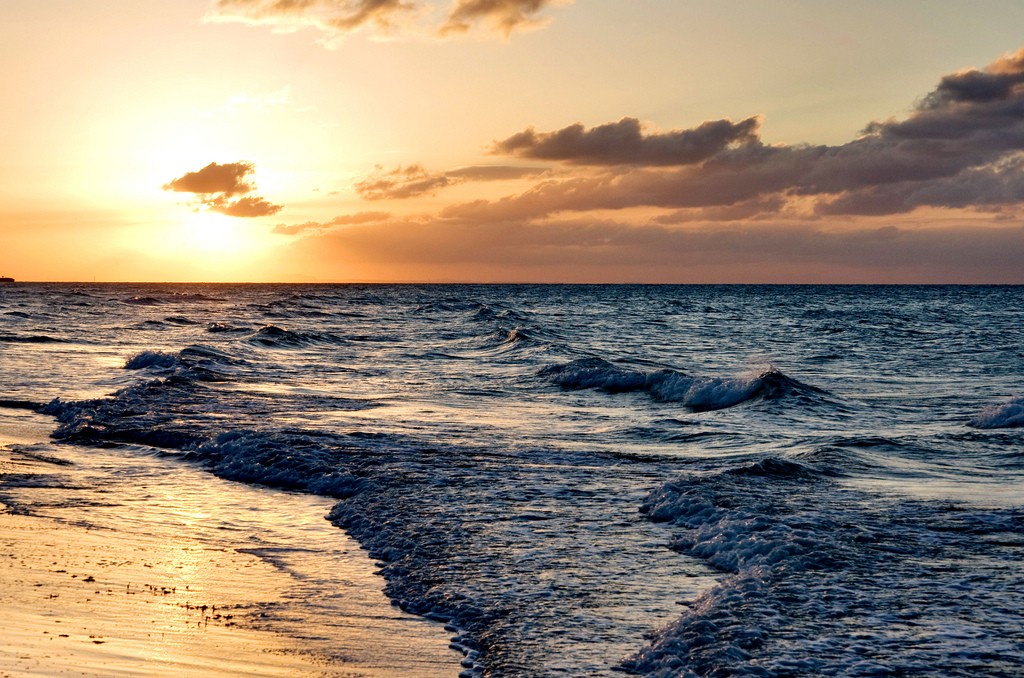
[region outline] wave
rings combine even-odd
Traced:
[[[310,433],[295,432],[270,433],[243,429],[223,433],[188,448],[185,457],[197,461],[216,474],[227,479],[291,490],[298,490],[336,498],[351,498],[366,485],[367,480],[338,469],[336,448],[330,444],[330,438]]]
[[[54,417],[60,424],[51,435],[55,439],[69,442],[101,446],[119,443],[138,444],[167,449],[182,449],[201,442],[205,439],[195,428],[182,422],[166,407],[166,397],[172,391],[178,404],[187,400],[190,385],[196,383],[186,379],[167,378],[150,381],[119,390],[112,397],[78,401],[68,401],[58,398],[43,406],[37,411]]]
[[[680,619],[655,632],[648,647],[622,663],[625,670],[650,675],[898,675],[933,672],[968,676],[977,665],[997,674],[1012,674],[1024,657],[1013,636],[1018,627],[1016,606],[1024,601],[1024,575],[1015,570],[993,578],[976,576],[972,558],[1012,559],[1024,536],[1021,510],[972,510],[943,503],[909,500],[878,502],[825,476],[811,465],[780,457],[769,457],[709,474],[692,474],[667,482],[650,493],[640,510],[650,520],[667,524],[674,534],[670,546],[728,575],[719,584],[683,604],[689,609]],[[908,605],[906,591],[928,591]],[[921,628],[935,630],[922,637]]]
[[[122,300],[122,303],[134,305],[153,306],[163,303],[162,299],[150,296],[140,296],[133,296],[127,299]]]
[[[669,369],[647,371],[622,368],[600,358],[584,358],[561,364],[550,365],[541,369],[538,375],[567,390],[597,389],[608,393],[645,392],[657,401],[679,403],[695,411],[708,411],[728,408],[754,399],[773,400],[792,395],[808,396],[824,391],[797,381],[772,368],[750,378],[726,378],[691,376]]]
[[[32,401],[18,399],[0,398],[0,408],[11,409],[22,409],[26,410],[37,411],[44,406],[44,404]]]
[[[197,322],[181,316],[171,316],[164,319],[166,322],[174,325],[183,326],[195,325],[198,324]]]
[[[222,302],[229,300],[225,298],[212,296],[201,293],[194,293],[172,292],[169,295],[172,301],[199,302]]]
[[[425,302],[416,306],[413,312],[420,313],[447,312],[468,312],[475,313],[482,312],[486,315],[490,310],[486,305],[479,302],[459,298],[449,297]]]
[[[81,401],[53,400],[39,410],[56,418],[59,424],[52,436],[60,441],[91,445],[127,443],[178,451],[182,457],[226,479],[291,490],[303,491],[345,500],[336,505],[328,518],[354,535],[382,565],[390,596],[406,611],[451,621],[457,619],[461,629],[485,629],[488,616],[464,597],[439,587],[434,575],[450,555],[451,544],[470,544],[467,535],[459,535],[459,522],[445,528],[415,520],[417,506],[431,501],[431,485],[439,489],[456,487],[450,476],[461,472],[447,454],[410,445],[393,436],[358,431],[350,435],[298,430],[256,430],[244,416],[211,420],[204,426],[195,417],[219,406],[215,395],[198,383],[175,379],[156,379],[119,390],[110,397]],[[476,653],[477,643],[467,634],[462,645]],[[165,362],[156,351],[138,362]]]
[[[504,343],[510,345],[526,342],[531,340],[531,337],[523,330],[517,327],[510,330],[505,334]]]
[[[317,344],[341,344],[345,343],[344,339],[329,333],[307,333],[291,331],[274,325],[266,325],[249,337],[248,341],[262,346],[274,348],[291,348],[307,346]]]
[[[470,314],[470,319],[477,321],[498,321],[508,323],[516,323],[523,324],[529,321],[529,318],[523,313],[514,309],[508,308],[494,307],[488,304],[480,303],[474,308]]]
[[[5,334],[0,334],[0,343],[31,343],[35,344],[54,343],[67,343],[67,340],[60,338],[47,335],[27,335]]]
[[[160,368],[168,368],[179,364],[178,356],[158,351],[143,351],[134,355],[127,360],[124,365],[124,369],[135,370],[153,367]]]
[[[211,322],[206,326],[206,331],[210,333],[237,333],[250,331],[249,328],[236,326],[219,322]]]
[[[483,345],[478,348],[482,350],[496,350],[500,353],[535,345],[539,342],[535,341],[532,334],[528,334],[523,328],[518,326],[511,329],[500,328],[490,333],[485,336]]]
[[[77,402],[53,401],[43,409],[61,423],[53,435],[59,440],[91,445],[130,443],[178,451],[179,456],[225,478],[254,484],[310,492],[338,498],[328,518],[354,536],[378,563],[387,594],[402,610],[447,622],[458,629],[460,645],[472,660],[474,676],[490,670],[492,675],[528,675],[541,652],[535,639],[545,640],[543,630],[532,623],[553,606],[576,605],[585,585],[550,588],[529,579],[510,587],[494,584],[493,564],[511,548],[534,559],[532,568],[548,558],[546,545],[507,538],[533,530],[523,524],[548,523],[538,517],[556,516],[549,503],[536,496],[510,512],[497,497],[530,495],[530,482],[509,470],[508,458],[489,449],[457,449],[438,442],[360,428],[349,434],[275,426],[267,408],[280,402],[281,396],[211,388],[202,383],[175,379],[156,379],[121,390],[107,398]],[[566,480],[579,477],[571,464],[555,464]],[[553,482],[554,500],[572,482]],[[622,506],[629,506],[633,497],[615,497]],[[466,496],[468,484],[484,486]],[[634,562],[628,552],[622,554],[623,564]],[[517,642],[527,634],[532,642]]]
[[[1003,403],[988,406],[970,419],[969,426],[981,429],[1010,428],[1024,427],[1024,396],[1017,396]]]
[[[219,302],[227,301],[227,299],[207,295],[200,293],[186,293],[169,291],[160,296],[148,295],[135,295],[126,299],[122,299],[121,302],[127,304],[145,306],[154,306],[166,303],[196,303]]]
[[[138,352],[127,359],[123,366],[126,370],[146,370],[160,377],[199,381],[228,381],[237,376],[237,368],[246,364],[244,360],[238,359],[210,346],[192,345],[175,354],[149,350]]]

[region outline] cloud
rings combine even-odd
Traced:
[[[757,141],[758,117],[751,117],[737,123],[727,120],[708,121],[693,129],[672,131],[666,133],[644,135],[642,123],[634,118],[623,118],[617,122],[601,125],[588,130],[578,123],[554,132],[538,133],[532,128],[494,143],[492,152],[536,159],[553,160],[583,165],[690,165],[706,160],[733,145]]]
[[[356,192],[366,200],[405,199],[423,195],[431,195],[443,188],[465,182],[510,180],[537,175],[545,170],[539,168],[500,166],[471,166],[436,172],[430,172],[417,163],[404,168],[400,167],[386,172],[381,166],[377,166],[374,172],[355,184]]]
[[[244,197],[231,201],[218,199],[209,203],[210,210],[234,217],[256,217],[273,215],[282,210],[283,206],[271,203],[260,197]]]
[[[326,30],[349,32],[370,24],[386,30],[391,28],[397,15],[413,10],[415,3],[398,0],[215,0],[210,17],[217,20],[236,20],[252,23],[283,24],[289,26],[314,25]]]
[[[730,205],[696,208],[682,209],[672,213],[658,216],[653,220],[659,224],[676,224],[698,222],[711,222],[742,221],[767,217],[771,215],[777,215],[786,205],[786,200],[776,194]]]
[[[485,23],[503,33],[506,37],[513,31],[519,28],[538,25],[542,23],[534,17],[547,5],[553,4],[551,0],[457,0],[449,12],[447,20],[440,30],[441,34],[465,32],[471,29],[474,24]]]
[[[964,170],[953,176],[925,182],[896,182],[847,192],[832,200],[818,202],[817,213],[825,215],[876,215],[909,212],[919,207],[930,206],[984,210],[1024,203],[1024,155],[1015,155],[986,166]]]
[[[771,145],[758,137],[758,118],[719,120],[666,132],[649,131],[633,117],[590,128],[577,124],[548,133],[529,129],[494,143],[493,152],[529,159],[544,167],[468,167],[432,172],[418,165],[374,172],[356,187],[367,200],[427,195],[460,182],[524,178],[535,179],[527,190],[498,199],[451,203],[433,213],[399,217],[378,213],[364,219],[351,215],[328,221],[278,227],[277,232],[308,235],[291,242],[291,255],[355,277],[436,280],[730,282],[961,282],[1024,283],[1024,227],[1024,54],[1024,50],[998,58],[986,67],[946,75],[901,118],[871,122],[858,137],[839,145]]]
[[[921,107],[925,109],[941,108],[950,104],[963,103],[984,103],[1008,98],[1017,87],[1024,83],[1024,49],[1013,54],[1007,55],[992,63],[983,71],[969,69],[943,77],[935,91],[927,97]]]
[[[348,215],[343,215],[326,222],[318,222],[312,221],[293,225],[277,224],[271,232],[284,235],[296,235],[306,232],[314,233],[323,232],[337,226],[362,224],[385,221],[392,216],[387,212],[366,211]]]
[[[237,21],[289,29],[313,27],[326,34],[330,40],[361,30],[370,30],[390,35],[400,32],[416,19],[430,16],[434,4],[417,0],[216,0],[207,15],[207,21]],[[479,25],[507,36],[515,30],[544,23],[536,17],[546,6],[572,0],[455,0],[448,9],[443,23],[420,30],[443,35],[467,32]]]
[[[253,163],[241,162],[221,164],[212,162],[200,170],[189,172],[163,185],[163,190],[193,194],[197,197],[193,204],[195,210],[204,209],[235,217],[257,217],[275,214],[284,207],[271,203],[261,197],[245,195],[254,190],[254,186],[245,179],[254,171]]]
[[[444,173],[432,173],[417,164],[404,168],[400,167],[389,171],[383,171],[383,167],[377,166],[375,172],[355,184],[356,192],[366,200],[394,199],[404,199],[427,194],[432,194],[452,182]]]
[[[164,190],[202,194],[221,194],[226,197],[246,193],[252,190],[252,186],[242,180],[255,170],[251,163],[244,162],[221,164],[212,162],[198,171],[189,172],[178,178],[171,181],[163,186]]]
[[[342,261],[346,270],[410,279],[464,279],[517,281],[780,282],[882,282],[905,283],[972,282],[1023,283],[1024,227],[995,228],[966,225],[929,228],[892,227],[872,222],[855,227],[839,229],[795,223],[771,223],[687,226],[639,225],[586,218],[536,224],[513,221],[488,225],[461,219],[395,219],[324,232],[298,243],[291,254],[311,266],[331,267]]]
[[[895,214],[923,207],[965,208],[978,207],[995,208],[1020,204],[1023,164],[1014,158],[1024,150],[1024,50],[1000,58],[982,70],[970,70],[943,77],[934,91],[923,98],[905,119],[869,123],[862,136],[843,145],[767,145],[757,137],[757,117],[734,123],[724,120],[707,122],[692,129],[645,135],[637,120],[627,118],[588,130],[577,124],[552,133],[521,132],[495,144],[493,151],[554,161],[577,168],[573,177],[544,180],[524,193],[493,201],[477,201],[449,207],[444,216],[493,221],[542,218],[559,213],[650,207],[665,209],[723,207],[774,197],[781,213],[801,204],[816,203],[811,215]]]

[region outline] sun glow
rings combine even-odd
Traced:
[[[178,205],[167,212],[159,225],[126,230],[122,237],[119,258],[137,263],[137,270],[129,274],[167,281],[197,280],[215,282],[260,281],[277,274],[275,251],[281,246],[280,238],[272,235],[268,224],[259,219],[236,218],[207,210],[198,211]]]
[[[230,217],[212,211],[202,211],[191,214],[183,224],[180,232],[183,249],[199,253],[230,255],[248,255],[263,249],[256,227],[239,219]]]

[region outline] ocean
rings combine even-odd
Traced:
[[[380,585],[396,607],[437,621],[437,635],[449,638],[467,676],[1000,675],[1024,674],[1024,298],[1018,286],[718,286],[29,284],[0,285],[0,409],[49,417],[54,445],[117,458],[89,491],[125,492],[123,475],[158,458],[266,493],[269,501],[281,490],[328,498],[326,519],[358,541],[377,565]],[[314,598],[289,602],[289,617],[313,626],[322,614]],[[15,499],[0,476],[0,500],[31,513],[34,488],[21,487]],[[272,529],[301,539],[310,515],[274,519]],[[320,499],[289,510],[324,513]]]

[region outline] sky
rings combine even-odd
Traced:
[[[355,0],[4,0],[0,16],[0,275],[39,281],[839,283],[1024,283],[1024,3],[1014,0]]]

